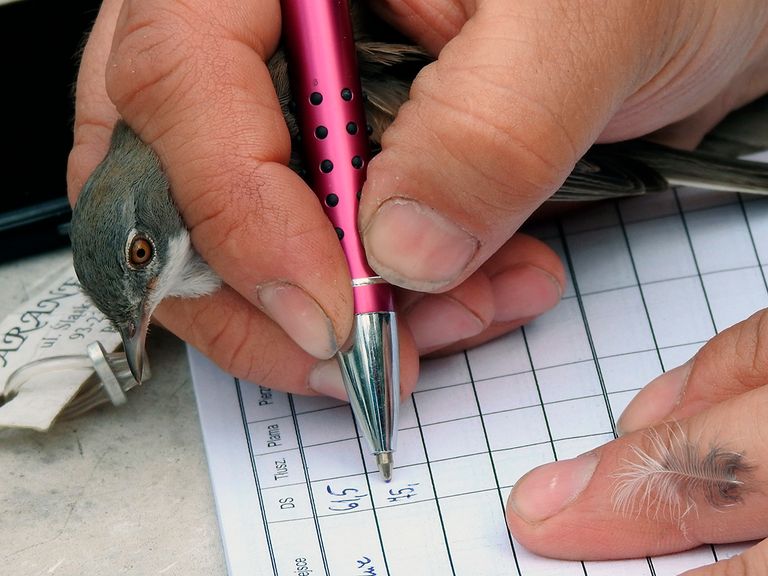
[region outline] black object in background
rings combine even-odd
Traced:
[[[66,196],[66,162],[72,143],[72,128],[74,112],[74,85],[81,47],[97,13],[100,0],[23,0],[0,5],[0,127],[4,143],[0,150],[0,261],[6,261],[67,244],[70,212]]]

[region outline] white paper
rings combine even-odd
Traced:
[[[334,400],[291,396],[226,376],[191,348],[190,360],[230,575],[462,575],[672,575],[734,554],[747,545],[709,546],[661,558],[608,562],[565,562],[539,557],[525,550],[505,529],[504,506],[511,486],[533,466],[579,454],[614,438],[615,420],[640,387],[659,374],[682,363],[717,332],[768,305],[768,199],[722,195],[702,199],[686,189],[677,193],[598,206],[592,219],[582,215],[538,231],[564,258],[572,282],[558,307],[522,329],[466,353],[424,362],[417,391],[403,405],[393,482],[384,484],[358,435],[348,405]]]
[[[31,291],[31,295],[0,323],[0,393],[6,393],[5,386],[10,376],[18,369],[37,359],[66,355],[87,355],[87,345],[98,339],[109,353],[118,347],[120,338],[108,321],[90,302],[81,291],[71,262],[60,271],[43,280]],[[10,401],[0,407],[0,427],[24,427],[43,431],[48,429],[56,417],[77,393],[84,382],[94,373],[93,369],[67,369],[40,375],[27,382]]]

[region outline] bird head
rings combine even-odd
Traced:
[[[75,270],[83,290],[121,335],[128,363],[134,378],[141,383],[143,371],[145,340],[151,314],[165,296],[197,296],[213,292],[219,285],[218,278],[192,248],[188,232],[171,195],[168,182],[157,156],[124,122],[117,122],[108,153],[85,184],[74,208],[70,232]]]

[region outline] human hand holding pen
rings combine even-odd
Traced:
[[[375,268],[394,283],[427,290],[455,286],[508,235],[508,224],[523,213],[526,187],[548,187],[537,175],[550,176],[568,162],[557,154],[581,154],[584,143],[622,139],[656,131],[656,137],[672,144],[691,147],[729,111],[768,91],[768,6],[760,2],[553,3],[531,2],[461,2],[411,3],[389,1],[381,12],[439,55],[438,63],[415,83],[410,99],[388,132],[383,151],[370,166],[367,193],[379,202],[364,204],[361,216],[369,256]],[[729,542],[766,538],[765,443],[768,312],[764,310],[713,339],[689,363],[658,378],[636,397],[618,423],[623,437],[581,457],[538,467],[518,482],[508,502],[507,517],[511,532],[526,548],[546,556],[578,560],[640,557],[683,550],[708,542]],[[639,462],[637,448],[658,462],[662,450],[676,451],[694,445],[699,459],[713,453],[727,463],[708,484],[678,484],[682,511],[689,495],[697,507],[682,518],[671,509],[679,502],[660,503],[629,497],[624,507],[616,507],[615,490],[627,462]],[[416,240],[401,229],[408,207],[418,203],[429,205],[455,224],[453,237],[437,231],[428,255],[412,248]],[[698,576],[732,573],[766,574],[768,539],[734,559],[690,572]],[[436,273],[427,263],[434,253],[453,255],[453,268]],[[420,238],[429,227],[421,207],[411,221]],[[429,150],[430,163],[419,162],[414,150]],[[497,163],[500,148],[516,160]],[[488,59],[489,46],[496,44],[497,61]],[[715,501],[708,501],[707,491],[714,487]],[[466,231],[477,239],[473,248]]]
[[[361,222],[370,261],[389,281],[417,291],[403,293],[402,380],[406,394],[415,383],[419,354],[477,343],[511,329],[556,304],[564,281],[561,265],[549,248],[514,231],[563,179],[575,160],[596,138],[619,139],[647,133],[672,123],[665,135],[680,143],[691,143],[729,109],[765,91],[765,8],[763,2],[718,3],[630,2],[444,2],[426,4],[394,2],[375,4],[387,18],[440,58],[417,79],[411,99],[384,138],[384,151],[371,165],[362,203]],[[77,143],[70,165],[70,187],[73,198],[105,151],[111,127],[119,112],[160,155],[196,248],[228,284],[214,296],[199,300],[168,302],[157,311],[160,321],[234,374],[288,391],[339,393],[332,364],[317,364],[316,358],[329,358],[350,331],[352,306],[346,265],[335,235],[309,189],[283,165],[288,159],[288,138],[264,63],[276,46],[280,29],[277,2],[197,0],[178,5],[144,0],[106,0],[85,54],[78,89]]]
[[[312,191],[288,168],[289,138],[264,61],[276,48],[281,28],[277,2],[232,2],[216,5],[216,18],[209,17],[207,0],[184,4],[163,4],[149,0],[126,2],[106,0],[86,47],[78,82],[75,145],[69,165],[70,194],[73,202],[96,164],[103,158],[115,118],[123,117],[158,154],[170,180],[172,192],[197,249],[227,285],[206,299],[164,301],[155,318],[233,374],[268,386],[293,392],[344,395],[335,361],[317,362],[332,356],[348,336],[352,323],[352,299],[347,265],[335,234]],[[404,292],[399,295],[419,330],[413,338],[407,318],[401,324],[401,382],[405,395],[415,386],[419,352],[434,351],[468,336],[487,338],[512,328],[556,304],[564,281],[562,267],[554,252],[534,239],[519,235],[449,296],[413,305],[422,295]],[[501,325],[489,326],[495,315]]]

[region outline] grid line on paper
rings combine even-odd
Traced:
[[[674,189],[674,196],[688,244],[693,260],[694,265],[709,314],[713,329],[716,335],[718,332],[717,326],[710,302],[702,276],[699,263],[691,237],[688,222],[685,213],[682,208],[677,190],[678,189]]]
[[[310,410],[294,412],[296,416],[301,415],[307,414],[318,413],[326,411],[333,410],[339,407],[339,405],[332,406],[325,406],[318,408]],[[252,424],[261,422],[266,421],[272,418],[271,415],[269,418],[248,420],[248,424]]]
[[[542,442],[534,442],[516,445],[513,447],[496,449],[492,451],[495,454],[501,453],[522,448],[528,448],[547,444],[550,445],[550,439]],[[565,441],[599,437],[605,435],[603,432],[593,433],[559,437],[557,441]],[[323,481],[340,480],[361,475],[358,473],[324,477]],[[417,467],[426,464],[423,462],[415,462],[396,466],[398,470]],[[444,458],[434,458],[430,459],[430,463],[438,463],[447,462],[456,459],[456,457],[448,457]],[[306,486],[306,480],[282,484],[283,487],[302,486]],[[467,457],[480,456],[488,452],[469,452],[460,457]],[[499,414],[505,412],[511,412],[517,409],[511,409],[508,411],[485,413],[486,415],[493,414]],[[502,484],[501,488],[509,487]],[[406,429],[400,429],[401,432]],[[474,492],[466,492],[468,494]],[[332,444],[332,441],[327,444]],[[452,422],[450,420],[445,422]]]
[[[424,449],[425,457],[425,461],[433,491],[435,503],[442,532],[445,548],[452,574],[456,576],[456,572],[445,526],[443,515],[437,495],[437,490],[435,484],[429,455],[419,417],[418,408],[415,399],[411,394],[411,403],[412,403],[419,430],[420,438]]]
[[[558,459],[557,453],[547,413],[544,407],[543,399],[537,375],[529,345],[525,327],[521,327],[521,333],[532,375],[536,389],[543,416],[548,438],[548,442],[551,449],[554,460],[557,461]]]
[[[658,352],[662,350],[670,350],[688,346],[692,344],[704,344],[707,340],[700,340],[666,346],[656,346],[653,348],[648,348],[633,350],[629,352],[623,352],[601,355],[597,357],[601,360],[624,357],[646,352]],[[480,383],[512,376],[516,376],[528,373],[529,369],[499,374],[489,377],[479,378],[475,381]],[[585,359],[576,360],[553,364],[544,366],[544,368],[559,368],[586,363]],[[462,386],[467,383],[447,384],[445,388]],[[551,404],[557,401],[550,401],[545,404]],[[635,288],[639,286],[634,285],[627,288]],[[632,390],[637,388],[626,389]]]
[[[644,286],[640,281],[639,275],[635,258],[626,228],[625,222],[618,203],[615,202],[614,204],[620,227],[625,243],[633,274],[637,285],[643,308],[644,313],[646,317],[650,331],[651,336],[659,364],[663,370],[664,365],[655,330],[652,323],[644,290]]]
[[[473,376],[471,364],[466,351],[462,352],[469,376],[472,388],[474,398],[480,419],[481,425],[493,476],[496,489],[503,515],[505,512],[505,505],[501,493],[501,489],[490,443],[484,417]],[[511,533],[507,529],[508,538],[516,569],[519,576],[522,576],[513,539]]]
[[[686,274],[645,281],[642,285],[649,286],[657,284],[662,284],[670,281],[701,278],[725,272],[735,272],[757,268],[760,266],[756,265],[738,266],[729,267],[711,271],[701,272],[697,274]],[[580,292],[582,296],[592,296],[611,293],[636,287],[636,284],[632,283],[631,284],[619,285],[608,288],[584,291]],[[564,300],[571,298],[575,298],[575,295],[570,295],[562,298]]]
[[[688,244],[692,255],[695,268],[698,275],[701,288],[715,335],[718,333],[717,325],[706,288],[703,279],[701,275],[701,271],[697,255],[691,237],[688,223],[685,212],[682,208],[677,190],[675,188],[674,193],[675,201],[678,209],[685,233]],[[718,562],[718,556],[714,545],[710,544],[709,546],[715,561]],[[759,258],[757,262],[759,266]]]
[[[556,230],[543,234],[537,234],[525,225],[520,229],[520,232],[526,233],[534,236],[542,240],[559,238],[560,234]],[[661,215],[655,215],[639,217],[632,221],[636,223],[643,223],[674,215],[674,213],[668,213]],[[586,228],[582,228],[578,232],[593,232],[613,228],[616,224],[599,224]],[[705,205],[700,207],[690,207],[684,211],[689,214],[696,214],[710,209],[714,206]],[[748,202],[757,202],[765,200],[761,196],[749,199]],[[728,191],[728,195],[743,197],[742,193],[736,194]],[[637,197],[633,198],[628,197],[623,200],[628,200],[637,199]],[[723,203],[718,206],[727,205],[727,203]],[[614,202],[621,203],[622,199]]]
[[[252,471],[257,493],[262,521],[264,525],[266,538],[273,572],[273,576],[278,576],[278,572],[267,518],[262,495],[257,466],[256,465],[251,436],[248,429],[248,425],[245,408],[242,395],[240,380],[237,378],[232,378],[235,388],[238,402],[238,406],[244,429],[244,433],[247,445]]]
[[[613,435],[617,437],[615,420],[600,364],[582,297],[579,288],[577,277],[567,239],[563,229],[562,222],[558,220],[558,229],[560,233],[566,260],[566,264],[569,268],[580,313],[599,382]]]
[[[707,342],[706,340],[698,340],[680,344],[676,344],[665,346],[656,346],[652,348],[637,349],[630,352],[621,352],[597,356],[600,360],[623,357],[645,352],[659,352],[663,350],[671,350],[677,348],[685,347],[694,344],[703,344]],[[489,377],[477,378],[474,382],[481,383],[507,377],[521,375],[531,371],[527,369],[525,370],[510,372],[502,372]],[[330,406],[323,406],[319,408],[297,411],[296,416],[302,415],[314,414],[332,410],[339,408],[342,404]],[[545,368],[557,368],[584,363],[586,360],[574,360],[571,361],[553,364],[545,366]],[[452,383],[441,387],[448,388],[464,386],[471,382],[464,382]],[[254,424],[266,421],[271,419],[271,417],[260,419],[248,419],[246,424]],[[413,394],[417,396],[429,391],[417,390]],[[415,426],[400,428],[401,431],[415,429]],[[546,401],[547,405],[566,400]],[[615,392],[635,390],[637,388],[630,388],[625,390],[616,390]],[[632,285],[624,288],[633,288],[638,287],[637,285]],[[754,266],[739,269],[750,269],[755,268]],[[640,285],[640,288],[648,284],[652,284],[653,282]],[[486,411],[485,414],[490,414],[495,412]],[[322,443],[312,444],[312,446],[317,445]],[[671,280],[676,280],[681,278],[674,278]],[[592,295],[595,293],[590,293],[587,295]]]
[[[700,340],[678,344],[666,346],[657,346],[653,348],[648,348],[598,356],[599,359],[609,359],[622,357],[644,352],[657,352],[661,350],[668,350],[687,346],[691,344],[704,344],[707,340]],[[511,376],[519,375],[528,372],[528,370],[525,370],[516,372],[499,374],[492,377],[479,379],[476,381],[480,382]],[[546,365],[545,368],[557,368],[584,363],[586,360],[576,360],[556,364]],[[630,286],[633,288],[638,286]]]
[[[292,394],[288,394],[288,400],[294,425],[301,462],[304,470],[308,495],[311,509],[313,514],[316,531],[317,539],[326,576],[331,576],[321,529],[319,523],[319,516],[317,512],[311,481],[309,470],[307,466],[306,457],[303,444],[302,444],[300,428],[298,422]]]
[[[528,448],[547,444],[550,445],[550,439],[542,442],[534,442],[516,445],[513,447],[496,449],[492,451],[495,454],[501,453],[522,448]],[[598,437],[606,434],[603,432],[593,433],[559,437],[557,441],[564,441]],[[358,473],[324,477],[323,481],[341,480],[361,475]],[[398,470],[417,467],[425,464],[425,462],[415,462],[413,463],[397,465]],[[431,458],[429,463],[438,463],[447,462],[456,459],[456,457],[447,457],[445,458]],[[306,486],[306,480],[282,484],[283,487],[302,486]],[[480,456],[488,452],[469,452],[460,457],[467,457]],[[487,415],[514,411],[518,409],[516,408],[507,411],[489,412],[484,413]],[[399,431],[415,429],[417,427],[400,429]],[[501,485],[500,488],[505,488],[510,486],[505,485]],[[478,491],[470,491],[465,494],[474,493]],[[456,420],[448,420],[444,422],[450,422]],[[329,442],[325,444],[332,444],[336,442]]]
[[[751,225],[747,214],[742,193],[738,194],[739,206],[755,256],[757,266],[767,292],[768,292],[768,281],[764,270],[760,262],[760,255],[758,251]]]
[[[595,394],[589,394],[545,401],[542,401],[531,404],[525,404],[500,410],[485,410],[480,416],[494,415],[519,411],[542,406],[550,406],[570,402],[576,400],[582,400],[594,398],[603,398],[602,392]],[[448,423],[472,420],[473,419],[479,417],[475,415],[469,415],[445,419],[420,425],[422,429],[426,429]],[[336,439],[302,444],[306,448],[330,445],[343,441],[350,440],[360,440],[361,436],[359,434],[351,436],[345,437],[340,437]],[[408,426],[399,428],[399,432],[415,430],[420,426]],[[449,388],[460,386],[473,385],[473,381],[457,385],[446,386],[445,388]],[[639,388],[631,388],[629,389],[615,391],[622,392],[639,390]],[[576,435],[578,436],[559,438],[560,439],[578,437],[585,435]],[[431,459],[432,462],[443,460],[439,459]],[[531,372],[529,370],[523,373]]]
[[[384,564],[387,575],[390,576],[390,570],[386,552],[381,532],[381,527],[379,521],[374,499],[371,496],[371,512],[373,513],[374,521]],[[369,473],[365,471],[363,446],[357,423],[354,419],[354,413],[350,403],[349,410],[356,433],[357,442],[359,450],[361,462],[363,463],[364,475],[368,492],[368,494],[372,494]]]
[[[439,497],[440,500],[448,500],[465,496],[495,492],[499,493],[504,486],[492,488],[469,490]],[[311,520],[315,516],[303,516],[280,520],[270,520],[271,524],[289,523],[301,520]],[[361,510],[356,509],[347,511],[343,513],[350,516],[358,514],[364,514],[372,511],[365,509]],[[389,508],[408,507],[415,503],[404,501],[406,502],[393,503],[388,506]],[[317,518],[330,518],[336,516],[332,513],[318,514]],[[432,502],[438,499],[434,497],[419,500],[419,503]],[[397,469],[405,468],[404,466]]]
[[[558,229],[565,254],[566,264],[569,268],[576,298],[588,340],[590,348],[602,391],[612,430],[614,437],[616,437],[615,423],[605,385],[591,333],[589,327],[587,317],[577,279],[566,237],[563,230],[562,223],[558,220]],[[547,420],[547,428],[555,460],[558,460],[557,455],[544,405],[543,399],[537,377],[536,380],[536,385],[543,411]],[[533,363],[524,329],[523,335],[531,366],[535,374]],[[588,575],[585,563],[581,561],[582,570],[585,576],[589,576]]]

